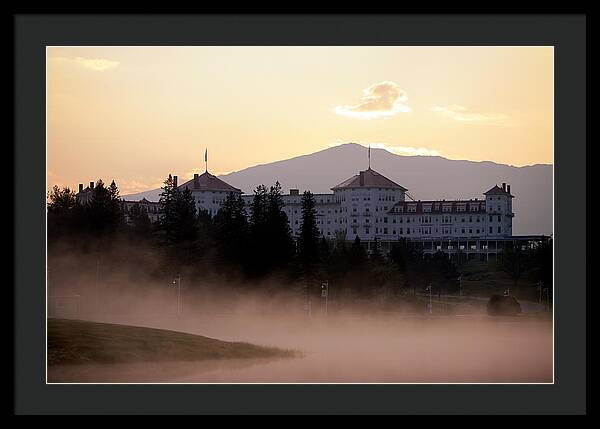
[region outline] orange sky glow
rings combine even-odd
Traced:
[[[380,147],[401,155],[437,155],[452,159],[487,160],[518,166],[553,162],[553,47],[48,47],[47,52],[47,170],[48,188],[56,184],[73,188],[93,180],[116,181],[123,195],[158,188],[170,172],[184,179],[204,170],[204,150],[208,147],[210,172],[220,174],[317,151],[340,143],[352,142]]]

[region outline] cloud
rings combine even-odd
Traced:
[[[383,143],[371,143],[369,147],[379,149],[384,149],[390,152],[398,155],[411,156],[443,156],[440,152],[436,150],[423,147],[402,146],[398,146],[390,145]],[[338,140],[334,143],[329,144],[328,147],[333,147],[341,145],[346,144]],[[365,144],[359,143],[361,146],[368,147],[370,144]]]
[[[119,189],[120,195],[125,195],[134,194],[138,193],[159,188],[164,186],[164,180],[154,179],[153,183],[150,183],[143,180],[137,179],[130,180],[123,180],[115,181]]]
[[[98,71],[104,71],[109,69],[116,68],[121,62],[102,58],[97,58],[75,57],[74,58],[68,57],[56,57],[57,60],[62,61],[68,61],[76,64],[80,66],[91,70]]]
[[[406,92],[400,88],[395,82],[389,81],[385,81],[371,85],[363,91],[363,95],[357,105],[349,105],[337,106],[334,110],[336,114],[362,119],[374,119],[384,117],[390,117],[402,112],[408,112],[412,109],[403,103],[408,99]]]
[[[475,123],[476,122],[498,122],[507,119],[506,115],[496,114],[470,112],[465,106],[457,105],[451,105],[449,106],[435,106],[430,109],[432,111],[443,115],[458,121]]]

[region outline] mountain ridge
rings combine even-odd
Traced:
[[[512,185],[512,192],[515,196],[513,207],[515,214],[513,228],[514,234],[552,234],[552,186],[553,164],[536,164],[524,166],[515,166],[488,161],[453,160],[439,156],[399,155],[382,148],[371,148],[371,166],[374,170],[405,187],[415,199],[468,199],[477,197],[495,185],[505,182]],[[347,143],[330,147],[319,151],[290,158],[257,165],[218,176],[219,178],[249,194],[260,184],[271,185],[279,181],[285,193],[292,189],[309,190],[314,193],[331,193],[331,188],[368,167],[367,148],[357,143]],[[160,189],[156,189],[124,196],[124,198],[136,200],[144,197],[151,201],[158,201]]]

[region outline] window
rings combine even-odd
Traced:
[[[501,222],[501,218],[500,214],[497,218],[497,221],[500,222]]]
[[[365,234],[369,234],[369,228],[365,228]]]
[[[501,233],[501,227],[498,227],[497,232],[500,233]]]
[[[493,228],[491,227],[489,227],[489,233],[492,234],[493,232]]]

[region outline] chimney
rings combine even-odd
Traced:
[[[194,187],[196,190],[199,186],[199,174],[195,173],[194,176]]]
[[[290,189],[290,195],[293,196],[298,196],[299,194],[299,189]]]
[[[359,176],[359,186],[364,186],[364,171],[360,171]]]
[[[505,192],[506,190],[506,183],[503,182],[502,184],[502,188]]]
[[[509,185],[507,185],[507,190],[508,194],[511,194],[511,186]]]
[[[91,181],[89,187],[90,189],[94,189],[94,183],[95,182]]]
[[[177,188],[178,186],[178,176],[173,176],[173,182],[174,188]]]
[[[81,182],[79,185],[79,192],[81,193],[83,190],[83,185]]]

